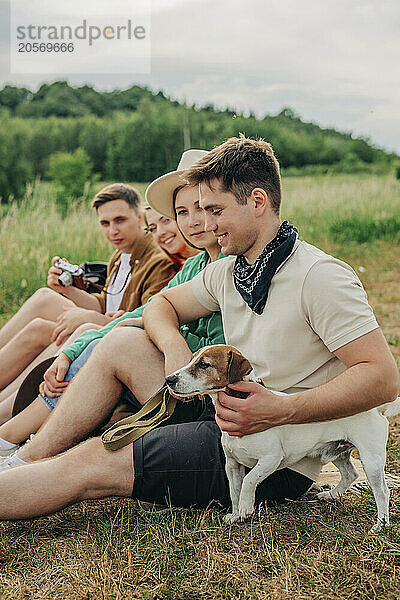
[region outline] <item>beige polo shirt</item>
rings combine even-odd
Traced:
[[[235,257],[228,257],[209,265],[192,280],[192,289],[199,302],[210,311],[221,310],[226,342],[238,348],[251,363],[257,376],[272,390],[294,393],[322,385],[344,371],[346,367],[333,353],[336,349],[379,327],[360,281],[350,266],[303,241],[297,241],[291,254],[276,272],[272,280],[266,305],[262,314],[258,315],[249,308],[235,288],[232,275]],[[294,465],[293,469],[315,480],[321,466],[319,461],[307,458]]]

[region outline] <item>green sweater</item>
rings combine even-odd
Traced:
[[[220,311],[216,312],[211,315],[186,324],[181,327],[181,332],[192,352],[196,351],[203,346],[214,344],[224,344],[225,342]],[[145,307],[151,299],[146,304],[137,308],[131,312],[127,312],[116,320],[112,321],[99,330],[89,330],[85,332],[63,351],[72,361],[76,359],[94,339],[102,338],[107,333],[121,321],[128,318],[141,317]],[[164,289],[170,288],[191,280],[196,275],[205,268],[207,260],[207,254],[203,252],[186,260],[182,268],[170,281]],[[225,256],[220,254],[218,258],[222,258]]]

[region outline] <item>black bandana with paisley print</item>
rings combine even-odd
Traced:
[[[254,312],[261,315],[265,307],[272,278],[278,268],[288,257],[292,251],[297,238],[298,230],[291,224],[287,221],[283,221],[276,236],[264,249],[253,265],[249,265],[243,256],[237,256],[233,271],[233,276],[235,287],[243,299]]]

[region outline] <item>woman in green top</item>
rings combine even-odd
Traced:
[[[90,330],[85,332],[72,344],[64,349],[47,372],[46,381],[41,384],[39,397],[35,399],[31,405],[0,427],[0,456],[6,456],[15,451],[20,443],[25,441],[31,433],[35,433],[56,405],[59,397],[73,377],[87,361],[96,343],[115,326],[142,326],[141,316],[145,306],[127,313],[99,330]],[[185,186],[178,188],[175,194],[176,220],[181,231],[187,240],[197,247],[204,248],[204,251],[188,259],[182,268],[169,283],[167,287],[175,286],[191,279],[205,267],[207,263],[222,257],[216,238],[211,232],[206,232],[204,228],[204,215],[199,206],[197,188]],[[184,325],[181,330],[190,348],[194,352],[205,345],[225,343],[220,312]],[[148,218],[149,222],[158,214],[149,208]]]

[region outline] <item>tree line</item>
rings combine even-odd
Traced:
[[[0,92],[0,196],[4,202],[23,193],[26,182],[38,177],[45,178],[48,172],[49,158],[56,152],[73,152],[78,148],[83,148],[89,156],[93,171],[103,180],[148,182],[163,173],[175,169],[182,151],[190,147],[209,149],[231,136],[242,132],[251,137],[262,137],[271,142],[282,167],[290,173],[301,169],[341,172],[352,172],[374,168],[384,170],[390,169],[397,157],[373,146],[368,140],[341,133],[333,129],[323,129],[312,123],[305,123],[291,109],[285,108],[277,115],[259,119],[252,115],[236,114],[232,109],[218,110],[212,105],[202,107],[190,106],[169,99],[161,92],[155,93],[144,87],[134,86],[126,90],[107,92],[99,92],[89,86],[75,88],[63,81],[42,85],[37,92],[13,86],[5,86]]]

